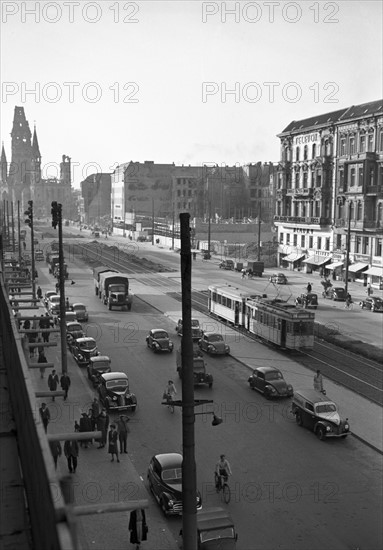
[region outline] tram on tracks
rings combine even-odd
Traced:
[[[263,294],[257,294],[238,289],[229,285],[209,285],[208,308],[210,314],[243,329],[267,342],[274,344],[283,349],[294,350],[306,350],[314,348],[314,328],[315,312],[298,308],[293,304],[278,298],[272,299]]]

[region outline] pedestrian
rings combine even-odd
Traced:
[[[69,473],[76,473],[76,470],[78,462],[79,450],[79,446],[77,440],[66,440],[64,444],[64,453],[67,459]]]
[[[58,457],[62,455],[62,449],[60,441],[50,441],[49,444],[52,455],[54,461],[55,469],[57,469],[57,467]]]
[[[40,301],[42,298],[42,290],[40,286],[38,286],[37,291],[37,297]]]
[[[129,524],[130,538],[130,543],[136,544],[136,550],[140,549],[140,543],[147,540],[148,527],[146,522],[146,518],[144,509],[139,509],[131,511],[130,516]]]
[[[59,383],[59,379],[55,369],[53,369],[51,374],[49,375],[48,380],[48,386],[51,392],[55,392],[57,389]],[[55,396],[52,396],[52,401],[55,401]]]
[[[40,364],[42,364],[47,363],[47,359],[44,352],[44,349],[41,349],[43,350],[39,353],[38,362]],[[39,370],[40,370],[40,377],[43,378],[44,378],[45,371],[46,367],[41,366]]]
[[[241,278],[244,279],[245,279],[246,275],[246,270],[244,267],[241,271]]]
[[[68,396],[68,392],[71,384],[71,382],[70,378],[67,373],[63,373],[60,379],[60,384],[63,391],[65,392],[64,397],[64,401],[66,400]]]
[[[91,421],[87,413],[82,413],[82,417],[80,418],[79,429],[80,432],[88,432],[92,431],[91,422]],[[88,443],[91,441],[88,439],[86,440],[81,440],[80,445],[82,448],[83,444],[85,448],[88,448]]]
[[[98,418],[97,417],[96,426],[98,431],[102,431],[101,432],[102,435],[100,441],[99,439],[99,444],[98,449],[105,447],[107,439],[107,433],[109,425],[109,416],[105,410],[102,410]]]
[[[121,462],[119,461],[118,450],[118,445],[117,441],[118,437],[115,424],[111,424],[110,429],[108,436],[109,445],[108,448],[108,453],[112,455],[111,463],[112,462],[114,461],[114,455],[116,455],[117,462]]]
[[[126,416],[122,415],[120,415],[119,420],[117,423],[118,436],[120,445],[120,454],[125,453],[123,454],[127,454],[127,440],[128,434],[130,431],[129,426],[128,428],[127,423],[130,419]]]
[[[323,385],[323,378],[320,370],[319,369],[316,371],[316,375],[314,377],[314,389],[319,392],[323,394],[325,394],[325,391]]]
[[[44,351],[44,348],[41,337],[38,337],[37,342],[37,352],[39,356],[41,352]]]
[[[307,293],[311,293],[312,289],[312,286],[310,282],[307,284]]]
[[[40,415],[44,428],[46,434],[47,432],[47,428],[50,421],[50,412],[48,408],[45,403],[42,403],[42,404],[39,410]]]
[[[26,249],[26,243],[27,242],[23,241],[23,246],[24,252]]]
[[[43,341],[45,342],[49,342],[49,339],[50,335],[49,330],[51,326],[51,323],[49,314],[48,311],[45,315],[45,318],[40,320],[40,328],[44,328],[45,329],[42,333]]]
[[[68,297],[67,296],[65,303],[65,308],[68,312],[70,310],[70,306]]]
[[[38,333],[34,332],[28,334],[28,340],[30,344],[32,344],[36,342],[38,335]],[[31,346],[29,349],[30,354],[30,358],[33,358],[35,354],[35,350],[36,348],[35,346]]]
[[[367,295],[370,296],[371,294],[371,285],[372,284],[368,283],[367,288]]]
[[[99,417],[101,410],[99,402],[97,398],[95,397],[92,404],[90,412],[91,414],[90,418],[91,420],[92,431],[94,431],[96,427],[97,418]]]
[[[60,291],[60,286],[58,281],[55,286],[56,292],[58,295]]]
[[[23,326],[23,327],[25,330],[29,330],[31,326],[30,322],[28,319],[24,321]]]

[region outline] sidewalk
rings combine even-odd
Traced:
[[[208,316],[198,312],[192,315],[199,319],[204,329],[212,331],[222,332],[231,349],[231,355],[242,364],[244,380],[247,384],[247,378],[253,369],[267,363],[280,369],[294,388],[312,388],[314,372],[297,363],[287,355],[282,355],[266,345],[255,342],[233,330],[229,327]],[[341,386],[326,379],[325,384],[328,396],[338,404],[342,415],[349,418],[352,433],[358,438],[383,454],[383,408],[373,403],[353,392]],[[134,292],[137,297],[165,314],[175,325],[182,314],[180,302],[167,296],[157,288],[150,293],[150,304],[147,300],[147,286],[136,279],[134,283]]]

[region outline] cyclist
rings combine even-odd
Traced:
[[[221,476],[225,477],[224,478],[224,482],[227,482],[228,480],[229,475],[232,475],[232,473],[230,465],[224,454],[220,455],[220,460],[217,462],[215,472],[216,487],[217,491],[219,491],[221,487]]]
[[[169,380],[166,388],[164,393],[165,393],[167,397],[167,401],[170,402],[174,400],[174,397],[177,393],[177,391],[173,381],[171,380]]]
[[[345,308],[350,308],[350,307],[352,303],[352,299],[350,293],[347,293],[345,305]]]

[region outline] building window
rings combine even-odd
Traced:
[[[300,160],[299,156],[300,158],[300,154],[299,147],[296,147],[296,161],[299,161]]]
[[[355,167],[351,167],[350,170],[349,186],[352,187],[354,187],[356,182],[356,172]]]
[[[306,188],[308,187],[308,174],[305,170],[305,172],[303,172],[303,187]]]
[[[293,236],[293,245],[296,246],[297,246],[297,239],[298,237],[295,233]]]
[[[316,173],[316,187],[321,187],[322,181],[322,175],[320,170],[317,170]]]
[[[355,239],[355,253],[360,253],[361,249],[361,238],[360,236],[356,236]]]
[[[301,247],[304,248],[305,248],[305,235],[301,235]]]
[[[330,250],[330,238],[326,238],[325,241],[325,250],[328,251]]]
[[[286,234],[286,244],[290,244],[290,234]]]
[[[366,136],[367,135],[364,134],[360,135],[359,148],[359,152],[362,153],[366,152]]]
[[[315,201],[315,217],[320,217],[320,201]]]
[[[364,173],[363,170],[363,166],[359,166],[358,169],[358,186],[362,186],[363,184],[363,177]]]
[[[344,185],[344,171],[345,170],[341,169],[339,171],[339,185],[342,189]]]
[[[362,210],[363,210],[362,206],[362,202],[360,201],[358,201],[357,206],[357,220],[361,220],[362,218]]]
[[[352,155],[356,153],[355,146],[355,138],[354,136],[350,136],[349,141],[349,154]]]
[[[340,156],[345,156],[346,154],[346,138],[344,137],[343,136],[340,140]]]
[[[381,224],[383,221],[383,203],[379,203],[378,205],[377,216],[377,222],[378,220]]]
[[[364,254],[368,254],[369,252],[369,238],[367,237],[363,237],[363,246],[362,253]]]
[[[282,233],[280,233],[279,239],[279,243],[282,244],[283,244],[284,240],[284,234]]]
[[[383,240],[379,238],[375,240],[375,256],[381,258],[382,254],[382,244]]]
[[[316,155],[316,146],[315,142],[312,146],[312,159],[315,159]]]
[[[322,247],[321,241],[322,241],[321,237],[318,237],[317,240],[317,249],[320,250],[321,250],[321,245]]]
[[[367,145],[367,151],[372,152],[373,152],[374,148],[374,134],[373,132],[369,132],[367,139],[368,140]]]
[[[313,247],[313,237],[311,236],[309,236],[309,245],[308,245],[311,250]]]
[[[336,237],[336,249],[339,250],[341,249],[342,243],[342,236],[339,234],[337,234]]]
[[[300,182],[300,174],[299,170],[295,172],[295,188],[299,188]]]
[[[374,185],[375,175],[375,169],[374,167],[370,167],[369,170],[369,174],[368,181],[369,186],[373,186]]]
[[[304,160],[307,160],[308,158],[308,147],[306,144],[304,147]]]

